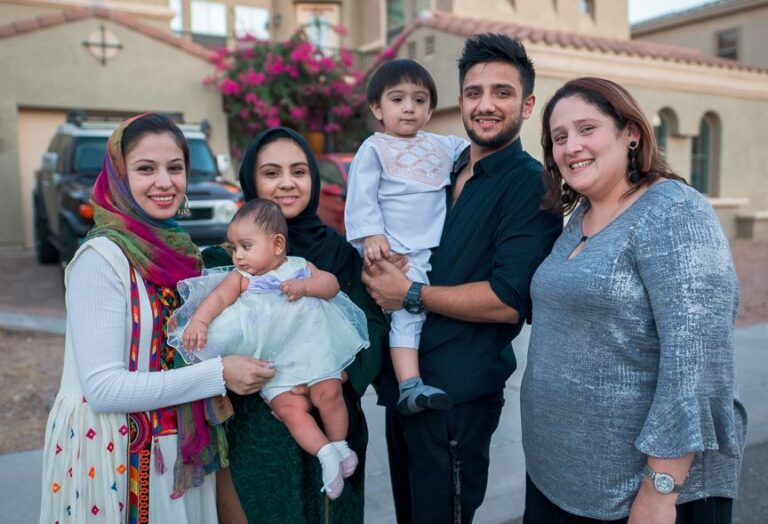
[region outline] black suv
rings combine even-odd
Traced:
[[[89,122],[77,114],[68,116],[67,122],[59,127],[42,159],[42,167],[36,171],[33,198],[36,255],[40,263],[60,263],[64,266],[71,260],[81,241],[93,225],[93,208],[90,202],[91,189],[102,166],[107,140],[119,123],[115,121]],[[216,244],[225,240],[227,226],[244,199],[238,185],[226,181],[220,176],[217,158],[210,152],[202,125],[179,124],[188,142],[190,153],[190,175],[187,193],[191,212],[191,217],[178,219],[180,224],[190,235],[195,243],[201,246]]]

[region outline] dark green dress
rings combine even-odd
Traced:
[[[284,425],[273,417],[270,409],[259,395],[241,396],[230,393],[236,415],[227,427],[232,476],[240,500],[250,523],[300,524],[326,522],[326,497],[320,490],[322,486],[320,463],[317,458],[306,453],[297,445]],[[368,440],[367,426],[360,404],[360,397],[379,372],[383,356],[387,348],[388,327],[380,309],[366,292],[359,278],[361,265],[358,258],[350,280],[342,285],[342,290],[366,313],[371,346],[360,352],[357,358],[347,369],[349,381],[344,384],[344,395],[349,415],[349,429],[348,442],[361,460],[354,476],[345,480],[345,487],[341,497],[327,504],[328,522],[339,524],[363,523],[364,502],[365,452]],[[208,248],[203,254],[206,268],[232,264],[231,257],[221,248]]]

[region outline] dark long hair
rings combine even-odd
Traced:
[[[631,123],[638,129],[640,136],[637,151],[637,170],[640,176],[636,183],[629,180],[630,188],[622,197],[629,196],[644,186],[648,186],[660,178],[676,180],[686,183],[684,179],[674,173],[659,151],[653,130],[639,105],[626,89],[616,83],[606,79],[591,77],[584,77],[569,81],[556,91],[544,108],[542,115],[542,129],[541,142],[544,160],[544,178],[546,190],[542,207],[564,214],[571,213],[584,197],[568,186],[564,187],[562,175],[554,160],[550,122],[553,110],[559,101],[565,98],[576,96],[597,109],[612,120],[617,130],[622,131]]]

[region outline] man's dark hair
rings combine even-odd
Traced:
[[[232,222],[243,220],[250,220],[255,224],[261,228],[268,234],[279,234],[284,236],[287,241],[288,233],[288,228],[286,220],[279,205],[272,201],[260,198],[255,198],[245,203],[237,212],[232,219]]]
[[[370,79],[367,90],[367,100],[369,104],[375,103],[380,104],[381,98],[386,90],[399,84],[407,82],[422,86],[428,91],[430,98],[430,109],[434,109],[437,104],[437,90],[434,80],[428,71],[416,61],[409,59],[397,59],[385,63],[378,68]]]
[[[458,62],[459,70],[460,89],[463,89],[465,77],[468,70],[475,65],[490,62],[497,62],[504,63],[514,66],[519,72],[523,89],[523,97],[528,97],[533,93],[535,78],[534,66],[523,45],[519,40],[500,33],[482,33],[467,39],[460,58]]]

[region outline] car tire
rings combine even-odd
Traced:
[[[71,225],[67,221],[62,221],[60,225],[60,242],[61,248],[60,255],[60,259],[62,270],[65,269],[69,262],[71,261],[79,247],[80,239]]]
[[[53,264],[59,262],[59,252],[54,245],[50,242],[49,231],[46,220],[42,212],[39,197],[35,196],[33,205],[34,221],[34,235],[35,249],[37,261],[41,264]]]

